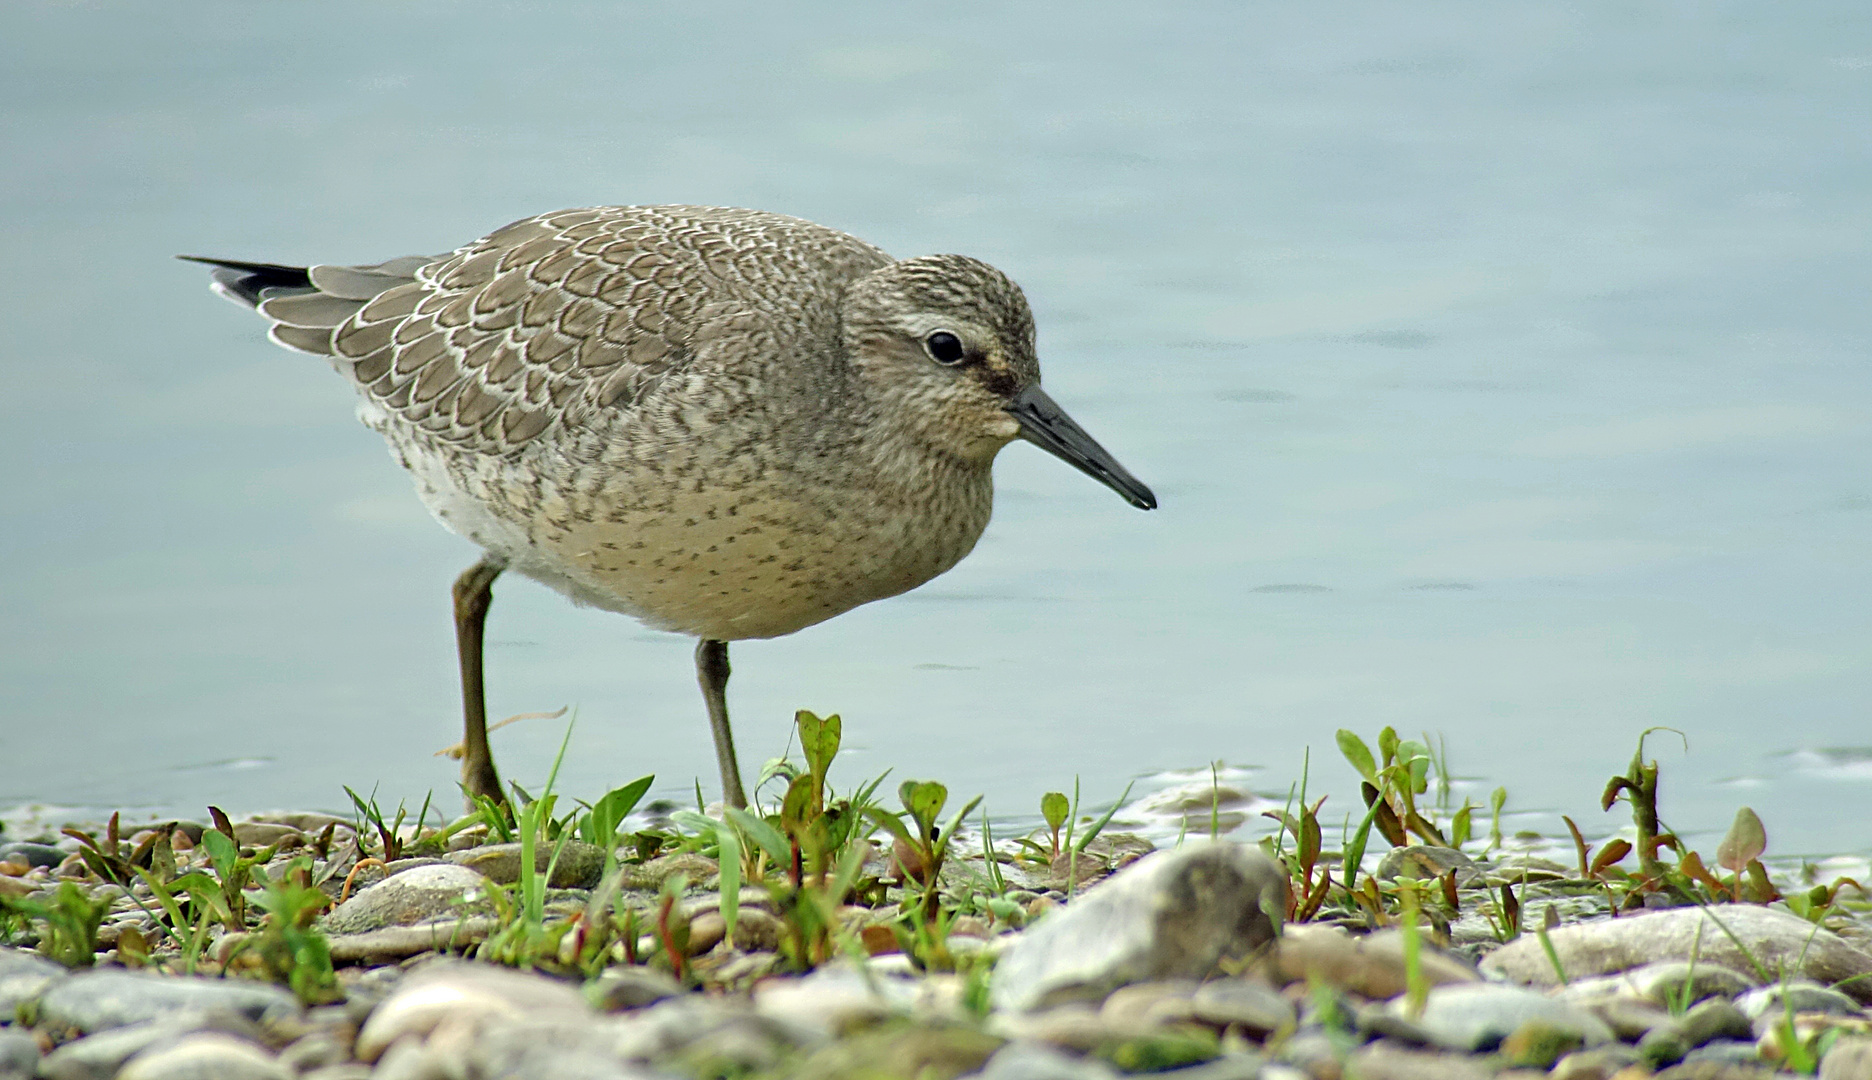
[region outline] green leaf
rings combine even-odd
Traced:
[[[807,710],[801,710],[795,714],[803,754],[806,758],[809,770],[818,777],[822,786],[830,766],[841,745],[842,725],[840,717],[835,714],[822,719]]]
[[[1083,837],[1076,842],[1074,850],[1083,854],[1088,846],[1109,823],[1115,814],[1126,802],[1134,784],[1133,782],[1128,784],[1117,801],[1092,825]]]
[[[1357,872],[1362,862],[1369,839],[1369,835],[1380,808],[1387,804],[1380,800],[1372,803],[1349,843],[1346,844],[1342,862],[1342,880],[1349,890],[1355,885]]]
[[[719,884],[720,910],[725,926],[725,938],[732,946],[738,915],[738,901],[741,885],[741,855],[739,842],[734,826],[726,821],[717,825],[715,832],[719,847]]]
[[[610,843],[614,838],[618,828],[647,792],[654,782],[654,775],[647,775],[606,794],[592,807],[591,815],[594,831],[601,838],[590,842],[601,844]]]
[[[725,815],[744,835],[769,856],[775,865],[783,867],[789,865],[791,856],[790,847],[785,837],[767,821],[743,809],[729,807],[724,810]]]
[[[1466,799],[1463,807],[1458,810],[1453,819],[1451,827],[1451,846],[1459,849],[1471,838],[1472,830],[1472,808]]]
[[[238,857],[238,849],[234,841],[225,833],[217,829],[203,830],[201,845],[205,848],[216,871],[223,881],[227,881],[234,872]]]
[[[879,806],[873,805],[865,807],[864,812],[875,824],[891,833],[894,838],[910,846],[917,845],[899,814],[891,812]]]
[[[1765,851],[1767,841],[1764,825],[1751,807],[1743,806],[1739,810],[1727,834],[1721,842],[1717,851],[1717,861],[1722,867],[1738,874],[1744,871],[1750,861],[1756,859]]]
[[[1358,735],[1347,729],[1339,729],[1336,734],[1336,739],[1339,750],[1365,781],[1377,785],[1377,775],[1376,766],[1370,750]]]
[[[817,816],[814,806],[817,784],[815,777],[809,773],[796,776],[790,784],[783,799],[780,817],[782,829],[789,835],[798,837]]]
[[[1392,727],[1387,726],[1381,730],[1378,741],[1380,754],[1385,766],[1389,766],[1398,759],[1399,738]]]
[[[1070,810],[1067,796],[1059,792],[1048,792],[1043,795],[1041,802],[1041,812],[1049,830],[1056,832],[1063,826]]]
[[[947,799],[948,792],[944,785],[935,781],[906,781],[899,789],[900,798],[908,811],[921,828],[923,839],[927,840]]]

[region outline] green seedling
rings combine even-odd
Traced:
[[[254,902],[265,912],[255,948],[265,970],[274,980],[285,983],[304,1004],[314,1005],[342,999],[333,968],[327,941],[313,923],[329,904],[329,898],[311,883],[312,860],[301,856],[290,861],[277,879],[267,879],[263,871],[255,871],[264,883]]]
[[[1367,745],[1353,732],[1341,728],[1336,735],[1337,746],[1361,777],[1361,792],[1368,807],[1377,809],[1372,824],[1393,847],[1409,844],[1408,834],[1414,833],[1424,841],[1437,846],[1451,846],[1440,830],[1419,812],[1417,797],[1427,791],[1432,759],[1428,748],[1422,743],[1399,739],[1392,728],[1386,726],[1379,735],[1380,756],[1375,758]]]
[[[1041,801],[1041,812],[1050,837],[1050,849],[1047,853],[1048,862],[1057,859],[1061,853],[1062,828],[1066,826],[1071,814],[1071,805],[1066,795],[1061,792],[1048,792],[1043,795]]]
[[[68,967],[75,968],[89,967],[94,963],[97,946],[97,931],[112,903],[107,899],[92,900],[76,883],[62,882],[49,901],[43,901],[0,896],[0,910],[43,925],[38,947],[41,953]]]
[[[978,795],[951,816],[945,826],[936,824],[949,796],[946,787],[938,782],[906,780],[899,788],[899,797],[904,809],[900,815],[872,806],[869,815],[874,823],[891,834],[895,841],[893,849],[906,881],[906,889],[912,880],[922,885],[920,902],[926,919],[934,918],[938,907],[940,873],[955,831],[981,801]]]

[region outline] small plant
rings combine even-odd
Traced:
[[[893,850],[907,887],[912,880],[922,885],[920,903],[925,921],[935,919],[938,907],[938,880],[954,831],[982,799],[978,795],[952,815],[944,827],[936,824],[948,797],[947,787],[937,782],[906,780],[899,788],[899,797],[905,809],[901,815],[874,808],[871,815],[875,823],[891,833],[895,841]]]
[[[0,896],[0,910],[43,924],[38,951],[58,962],[72,968],[90,967],[94,962],[97,946],[97,931],[111,904],[108,899],[93,900],[76,884],[68,881],[61,884],[49,901],[42,901]]]
[[[268,976],[287,985],[304,1004],[313,1005],[341,999],[327,942],[313,924],[330,902],[328,897],[311,883],[312,860],[304,856],[291,860],[276,879],[268,879],[262,870],[257,872],[263,885],[254,902],[265,914],[254,948]]]

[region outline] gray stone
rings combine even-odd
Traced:
[[[1835,1015],[1854,1015],[1860,1012],[1860,1006],[1854,999],[1835,989],[1804,981],[1792,981],[1784,986],[1779,984],[1763,987],[1749,992],[1736,1001],[1736,1005],[1750,1020],[1757,1020],[1771,1013],[1784,1014],[1790,1004],[1794,1013],[1821,1013]]]
[[[1552,1080],[1608,1080],[1627,1066],[1639,1061],[1639,1054],[1632,1048],[1618,1044],[1610,1044],[1598,1048],[1578,1051],[1567,1055],[1558,1061],[1550,1071]]]
[[[18,1027],[5,1026],[0,1028],[0,1080],[28,1080],[35,1076],[40,1062],[40,1055],[37,1041],[30,1032]]]
[[[357,1063],[349,1063],[317,1068],[301,1074],[299,1080],[379,1080],[370,1066]]]
[[[1299,925],[1286,928],[1276,945],[1268,971],[1277,982],[1315,981],[1374,1000],[1389,999],[1405,992],[1407,986],[1403,933],[1391,929],[1357,937],[1338,927],[1323,925]],[[1426,982],[1431,986],[1480,981],[1480,976],[1468,964],[1420,940],[1419,969]]]
[[[614,1050],[608,1032],[583,1018],[537,1016],[493,1021],[479,1034],[461,1057],[467,1068],[461,1071],[467,1075],[505,1080],[644,1080],[645,1074],[621,1060]]]
[[[356,1039],[355,1057],[373,1063],[394,1043],[408,1037],[420,1042],[443,1025],[469,1030],[490,1020],[555,1014],[589,1016],[590,1012],[576,988],[558,980],[482,964],[441,960],[410,974],[373,1012]]]
[[[196,1032],[209,1031],[257,1042],[261,1037],[261,1030],[250,1021],[234,1013],[212,1013],[179,1012],[157,1019],[115,1028],[68,1042],[52,1051],[39,1066],[46,1080],[110,1080],[127,1061],[153,1047],[172,1043]]]
[[[647,967],[615,966],[606,969],[586,990],[587,999],[598,1009],[609,1013],[643,1008],[662,1000],[680,996],[684,992],[682,986],[668,973]]]
[[[305,1072],[318,1068],[342,1064],[349,1059],[348,1047],[337,1035],[329,1031],[315,1031],[299,1038],[283,1049],[279,1056],[280,1062],[295,1072]]]
[[[616,1056],[632,1062],[655,1062],[693,1047],[726,1050],[729,1062],[756,1060],[776,1053],[784,1046],[823,1039],[825,1034],[803,1033],[774,1019],[750,1013],[743,1003],[690,995],[668,1000],[612,1021]]]
[[[427,952],[462,949],[485,940],[498,926],[498,920],[489,916],[476,916],[463,919],[450,919],[407,926],[394,926],[354,934],[333,934],[328,939],[330,957],[335,964],[349,964],[370,961],[393,961]]]
[[[551,865],[552,873],[547,885],[554,888],[593,888],[598,884],[605,862],[604,849],[596,845],[569,840],[560,852],[557,863],[551,862],[553,852],[550,845],[535,845],[535,870],[543,874]],[[473,870],[490,880],[503,884],[515,883],[520,877],[522,851],[519,842],[484,846],[449,854],[450,861]]]
[[[1271,986],[1251,978],[1233,978],[1211,981],[1201,985],[1190,1000],[1191,1012],[1195,1019],[1218,1026],[1237,1025],[1261,1037],[1291,1027],[1296,1023],[1295,1011],[1291,1003]]]
[[[755,1011],[790,1031],[798,1041],[812,1041],[879,1021],[909,1009],[917,991],[912,980],[875,975],[869,978],[846,965],[826,965],[803,977],[766,980],[754,988]]]
[[[1029,1009],[1074,995],[1100,996],[1129,982],[1176,977],[1201,979],[1211,974],[1223,958],[1242,957],[1272,939],[1285,904],[1286,871],[1256,849],[1232,842],[1212,842],[1148,854],[1026,930],[1000,958],[992,985],[993,1004],[1002,1009]]]
[[[0,1019],[10,1022],[15,1015],[20,1004],[38,997],[54,983],[67,977],[71,972],[63,966],[32,951],[0,946]]]
[[[1756,1065],[1737,1064],[1710,1060],[1684,1061],[1684,1063],[1668,1068],[1656,1074],[1655,1080],[1774,1080],[1776,1074],[1773,1070]]]
[[[1712,1041],[1687,1053],[1683,1063],[1692,1065],[1705,1064],[1738,1065],[1757,1066],[1761,1064],[1758,1046],[1754,1040],[1738,1041],[1725,1039]]]
[[[324,917],[321,927],[330,934],[352,934],[424,922],[432,919],[484,913],[485,904],[475,905],[484,898],[487,882],[480,874],[460,866],[445,864],[422,866],[389,877],[357,893]]]
[[[1023,1041],[1009,1042],[990,1057],[974,1080],[1116,1080],[1121,1075],[1101,1060],[1068,1055],[1043,1043]]]
[[[71,976],[53,985],[40,999],[38,1021],[41,1026],[92,1033],[184,1012],[211,1014],[218,1012],[234,1013],[256,1022],[276,1021],[300,1015],[301,1006],[294,996],[283,988],[257,982],[103,969],[96,969]]]
[[[1695,954],[1699,965],[1719,965],[1750,974],[1755,967],[1730,938],[1737,937],[1761,967],[1773,974],[1787,969],[1825,984],[1845,982],[1842,988],[1860,1001],[1872,1001],[1872,955],[1833,933],[1789,913],[1755,905],[1727,904],[1708,908],[1683,908],[1558,927],[1547,934],[1568,979],[1621,972],[1660,960],[1688,960]],[[1526,935],[1485,957],[1481,968],[1512,982],[1545,987],[1557,985],[1557,976],[1539,941]]]
[[[1729,999],[1737,997],[1757,985],[1749,976],[1724,966],[1708,963],[1692,964],[1686,961],[1667,961],[1642,965],[1623,974],[1638,995],[1661,1006],[1667,1006],[1675,999],[1686,996],[1691,1003],[1714,997]]]
[[[1646,1001],[1620,997],[1599,1000],[1583,1007],[1606,1023],[1618,1038],[1625,1041],[1637,1041],[1654,1030],[1661,1028],[1676,1029],[1677,1023],[1668,1012]]]
[[[1469,857],[1456,849],[1431,845],[1413,845],[1401,848],[1392,848],[1380,861],[1375,876],[1383,881],[1392,881],[1402,876],[1422,880],[1435,880],[1452,870],[1457,871],[1457,885],[1467,886],[1481,876],[1481,871]]]
[[[248,1042],[219,1033],[201,1033],[187,1036],[170,1045],[153,1049],[137,1056],[117,1075],[117,1080],[293,1080],[294,1074],[271,1055]]]
[[[1174,1080],[1266,1080],[1270,1066],[1263,1055],[1246,1051],[1225,1053],[1209,1062],[1178,1068],[1172,1073],[1162,1075],[1174,1076]]]
[[[1583,1009],[1526,989],[1492,983],[1448,985],[1430,990],[1422,1015],[1409,1018],[1404,999],[1393,1000],[1387,1008],[1396,1015],[1412,1019],[1438,1047],[1471,1052],[1490,1050],[1529,1021],[1539,1021],[1555,1029],[1577,1034],[1587,1048],[1612,1041],[1613,1035],[1607,1025]]]
[[[621,888],[628,890],[656,892],[661,889],[665,881],[679,874],[685,877],[691,887],[710,887],[719,881],[719,868],[716,861],[694,852],[683,852],[656,858],[640,865],[628,864],[622,867]]]
[[[1819,1072],[1819,1080],[1872,1080],[1872,1038],[1848,1036],[1839,1038],[1826,1053],[1821,1062]]]
[[[283,848],[297,847],[306,843],[306,837],[298,830],[290,826],[280,824],[250,821],[234,824],[234,838],[241,847],[261,848],[278,845]]]
[[[1754,1034],[1749,1017],[1732,1002],[1718,998],[1702,1002],[1690,1009],[1679,1024],[1685,1046],[1691,1050],[1717,1039],[1752,1040]]]
[[[1486,1080],[1493,1076],[1493,1071],[1474,1061],[1455,1055],[1411,1050],[1376,1042],[1355,1051],[1346,1059],[1346,1075],[1357,1077],[1361,1080]]]
[[[32,867],[56,867],[71,853],[51,845],[28,842],[12,842],[0,845],[0,861],[12,861],[23,862]]]

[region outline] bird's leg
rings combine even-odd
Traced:
[[[746,799],[740,777],[727,710],[725,691],[730,672],[727,642],[703,638],[699,641],[696,653],[697,672],[707,708],[721,776],[724,805],[736,808],[746,808]]]
[[[489,555],[462,573],[453,584],[453,602],[461,680],[464,723],[462,782],[470,796],[481,796],[501,802],[505,799],[489,748],[483,672],[484,627],[491,600],[491,585],[506,566]]]

